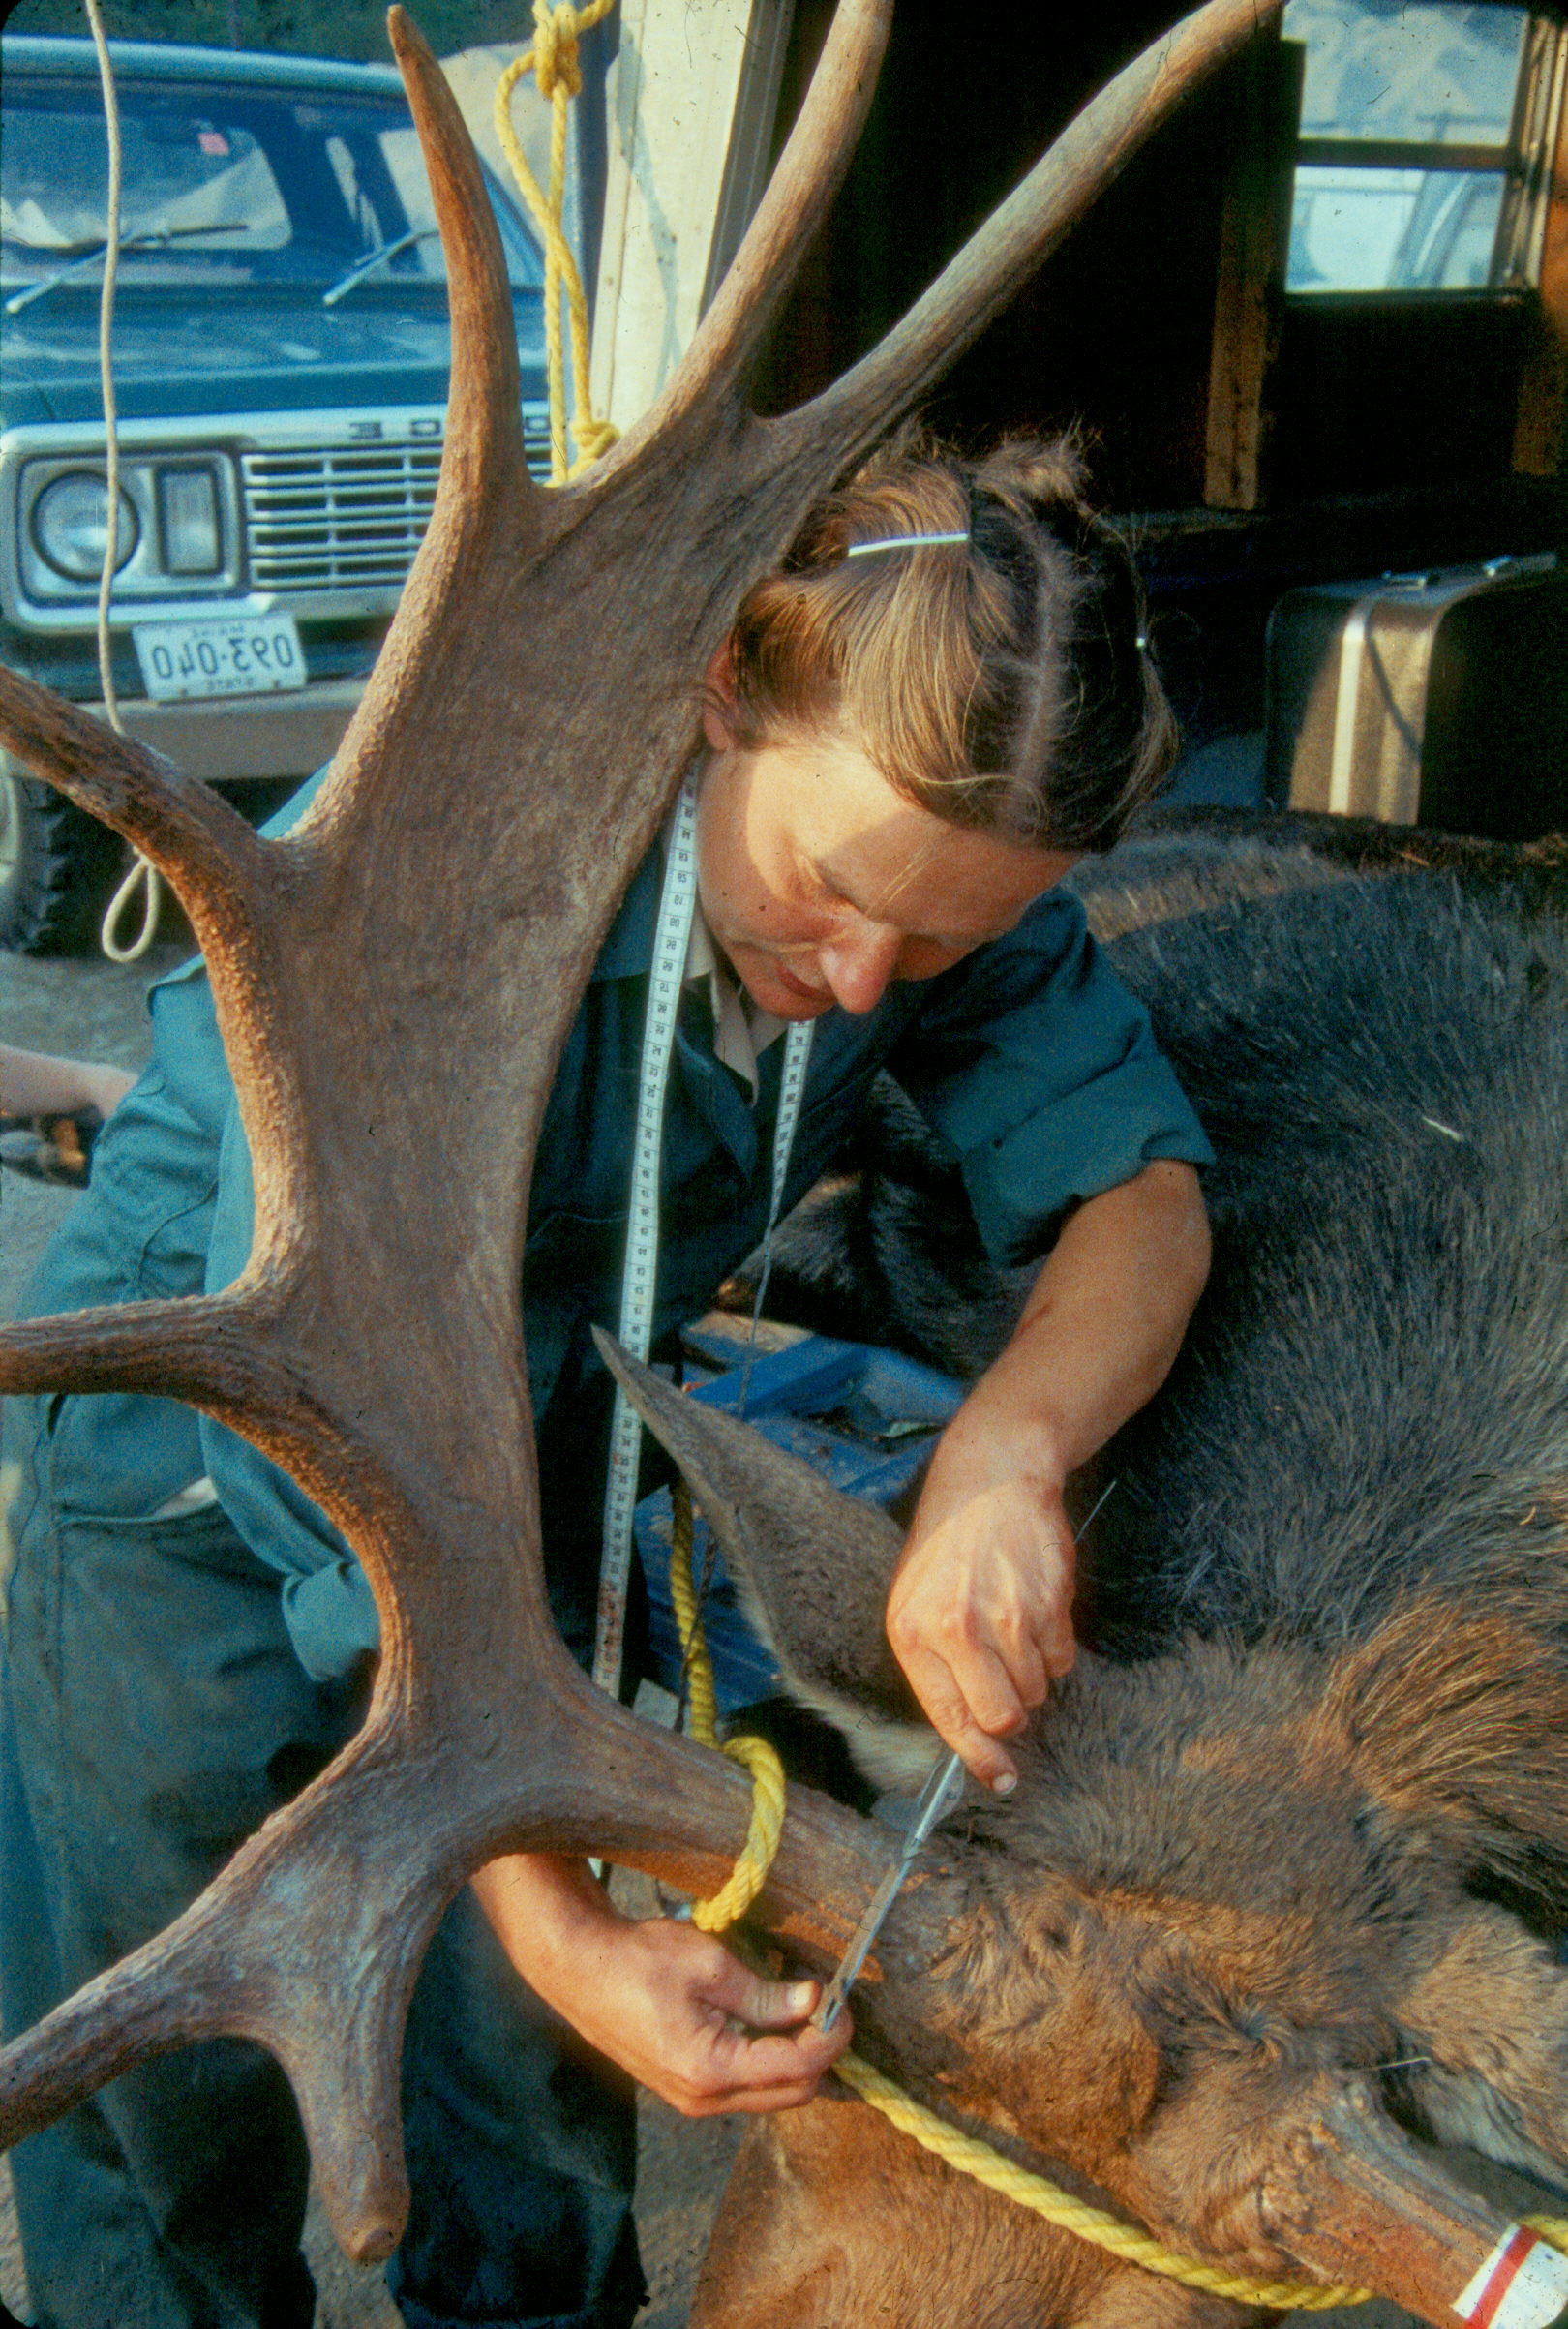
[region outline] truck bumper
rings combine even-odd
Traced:
[[[304,777],[333,757],[366,683],[358,679],[311,683],[299,690],[263,695],[161,703],[142,698],[121,698],[119,707],[124,727],[135,739],[166,756],[186,774],[215,783],[263,777]],[[103,702],[83,706],[101,719],[106,715]]]

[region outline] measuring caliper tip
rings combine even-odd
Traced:
[[[826,2033],[833,2027],[917,1855],[939,1820],[958,1802],[966,1774],[961,1757],[954,1750],[939,1758],[914,1808],[898,1854],[876,1888],[839,1967],[826,1986],[809,2025]]]

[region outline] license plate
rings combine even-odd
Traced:
[[[239,695],[304,687],[307,674],[296,622],[291,613],[135,625],[132,634],[148,697],[160,701]]]

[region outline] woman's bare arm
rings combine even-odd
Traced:
[[[0,1044],[0,1114],[22,1117],[73,1112],[94,1106],[106,1119],[136,1079],[121,1068],[28,1051]]]
[[[1209,1234],[1197,1174],[1189,1164],[1161,1161],[1082,1205],[1069,1220],[1036,1283],[1014,1337],[971,1393],[939,1442],[889,1597],[889,1639],[931,1722],[979,1778],[1006,1793],[1017,1772],[1000,1740],[1017,1731],[1072,1661],[1072,1530],[1062,1499],[1066,1481],[1160,1387],[1173,1361],[1209,1270]]]

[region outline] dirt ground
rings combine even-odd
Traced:
[[[650,2293],[638,2329],[678,2329],[686,2319],[694,2276],[741,2127],[735,2119],[691,2124],[645,2096],[641,2113],[642,2149],[637,2214]],[[143,964],[121,969],[96,960],[32,961],[0,953],[0,1043],[112,1061],[135,1070],[144,1063],[149,1049],[144,996],[149,982],[184,958],[185,948],[162,944]],[[344,2261],[317,2211],[313,2210],[306,2245],[319,2292],[317,2329],[397,2329],[398,2319],[377,2271],[354,2269]],[[10,1316],[44,1243],[73,1200],[69,1194],[28,1183],[0,1170],[0,1316]],[[24,2323],[30,2320],[7,2174],[0,2160],[0,2298]],[[1378,2304],[1344,2313],[1289,2316],[1329,2329],[1417,2329],[1396,2309]],[[1493,2196],[1523,2211],[1541,2195],[1482,2169],[1476,2178]],[[104,2329],[138,2329],[136,2323],[117,2322]]]

